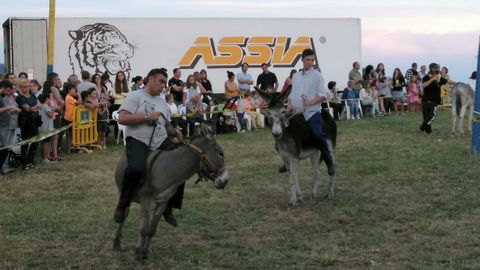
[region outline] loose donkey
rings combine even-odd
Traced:
[[[463,122],[466,113],[467,113],[468,125],[467,127],[470,132],[472,131],[472,121],[474,106],[474,90],[468,84],[462,83],[456,83],[453,87],[451,91],[451,99],[453,120],[452,129],[452,134],[460,133],[460,135],[464,135]]]

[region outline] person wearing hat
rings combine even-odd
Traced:
[[[262,63],[261,68],[262,68],[262,72],[257,78],[256,88],[259,88],[264,91],[269,87],[273,88],[274,92],[276,92],[278,88],[278,81],[276,76],[275,73],[269,71],[268,68],[269,65],[266,63]]]
[[[418,134],[419,133],[427,132],[425,133],[429,134],[433,131],[431,125],[437,114],[437,107],[441,102],[441,86],[448,83],[453,84],[454,82],[447,79],[440,74],[440,66],[434,62],[429,65],[429,74],[423,77],[422,82],[423,91],[422,104],[422,111],[423,121],[418,130]]]
[[[476,86],[476,78],[477,72],[475,71],[473,71],[469,79],[469,84],[475,92]]]

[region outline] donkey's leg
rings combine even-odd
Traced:
[[[473,113],[474,109],[473,104],[471,104],[469,105],[468,120],[468,130],[470,133],[471,135],[472,131],[472,123]]]
[[[160,203],[156,203],[154,211],[152,220],[150,226],[150,232],[148,237],[146,240],[144,247],[144,254],[145,258],[146,258],[149,252],[151,242],[156,232],[158,225],[159,221],[161,218],[167,206],[167,202],[164,202]]]
[[[120,250],[121,246],[121,242],[123,226],[125,221],[124,219],[121,223],[119,223],[116,231],[113,243],[113,249],[116,250]],[[125,220],[128,216],[129,210],[129,207],[127,207],[127,209],[125,211]]]
[[[296,191],[298,183],[298,177],[299,163],[298,159],[290,158],[289,163],[289,182],[291,195],[289,205],[287,206],[291,207],[295,206],[297,203],[297,195]]]
[[[140,213],[140,236],[139,241],[136,248],[136,257],[138,260],[142,260],[146,258],[146,253],[144,253],[144,248],[146,240],[149,236],[150,235],[149,226],[150,214],[151,200],[152,200],[150,196],[141,196],[140,201],[141,210]]]
[[[460,133],[462,136],[464,135],[463,124],[464,117],[466,112],[467,108],[466,100],[462,99],[462,103],[460,112],[459,121]]]
[[[332,162],[331,164],[327,164],[327,166],[332,167],[334,167],[327,170],[331,171],[335,171],[336,156],[335,155],[335,149],[331,140],[327,140],[328,147],[332,158]],[[335,174],[329,175],[328,194],[329,199],[333,199],[334,195],[334,188],[336,172]]]
[[[313,172],[312,177],[312,188],[311,197],[314,198],[317,196],[317,190],[321,175],[320,168],[320,162],[321,164],[320,156],[320,152],[317,153],[319,154],[315,154],[310,157],[310,159],[312,167]]]

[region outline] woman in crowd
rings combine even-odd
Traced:
[[[143,89],[144,86],[143,79],[141,76],[134,76],[136,77],[132,78],[133,85],[132,85],[131,89],[132,93],[134,91]]]
[[[183,93],[183,103],[186,107],[186,104],[190,101],[194,94],[200,94],[202,93],[201,89],[203,89],[203,86],[197,81],[195,79],[194,75],[190,74],[187,78],[185,86]]]
[[[380,80],[380,79],[385,77],[385,70],[384,65],[383,63],[379,63],[376,68],[375,70],[376,78],[377,81]]]
[[[403,110],[403,101],[404,97],[403,88],[404,87],[406,86],[404,77],[399,68],[395,68],[394,71],[392,78],[391,85],[394,107],[396,113],[401,115]]]
[[[297,72],[294,68],[293,70],[291,70],[289,75],[285,80],[284,84],[280,93],[283,94],[285,93],[285,97],[288,97],[290,93],[291,89],[293,75]]]
[[[118,71],[115,77],[114,88],[112,92],[113,102],[112,108],[111,108],[110,112],[116,111],[119,109],[125,98],[130,92],[130,91],[126,77],[124,72],[122,71]],[[114,125],[114,133],[116,139],[118,135],[118,125]]]
[[[53,93],[54,87],[54,83],[51,81],[45,81],[42,88],[43,89],[42,94],[46,96],[46,100],[45,102],[47,107],[52,108],[51,118],[53,122],[58,121],[57,118],[60,117],[55,111],[58,105]],[[50,146],[51,150],[50,153],[51,155],[47,158],[51,161],[62,161],[58,154],[58,134],[51,136],[48,141],[42,144],[42,148]],[[58,126],[53,128],[59,128]]]
[[[28,74],[24,72],[20,72],[18,75],[18,78],[21,79],[27,79],[28,81]]]
[[[9,122],[8,129],[6,137],[6,145],[10,145],[14,143],[16,131],[18,127],[18,116],[21,110],[18,106],[14,96],[15,92],[13,85],[9,84],[11,86],[6,88],[4,93],[5,97],[3,99],[6,107],[10,107],[9,114]],[[9,167],[8,158],[4,164],[3,163],[2,169],[2,173],[6,174],[14,170]]]
[[[20,91],[16,99],[16,101],[21,110],[19,114],[18,123],[21,130],[21,135],[23,141],[37,135],[38,133],[38,128],[41,124],[40,116],[38,112],[41,106],[38,102],[36,96],[30,93],[30,84],[27,79],[19,79],[18,82],[17,87]],[[30,144],[21,145],[21,149],[23,168],[25,171],[31,169],[35,167],[34,162],[34,157],[38,143],[34,142]]]
[[[236,82],[235,81],[235,75],[233,72],[227,71],[227,75],[228,79],[224,84],[225,96],[232,99],[233,97],[236,101],[236,99],[239,95],[239,88]]]
[[[100,74],[97,73],[93,75],[91,79],[91,82],[95,84],[99,93],[100,96],[103,95],[106,97],[108,97],[108,90],[106,86],[103,82]]]
[[[211,103],[213,96],[212,98],[213,91],[211,82],[208,79],[207,73],[205,69],[202,69],[200,72],[200,82],[203,87],[205,90],[205,94],[203,94],[203,96],[202,101],[207,104],[212,105],[212,103]]]
[[[359,97],[362,106],[371,106],[371,115],[374,116],[379,112],[379,109],[377,100],[374,96],[372,85],[374,86],[376,84],[371,80],[365,80],[363,84],[363,88],[360,90]]]
[[[38,81],[34,79],[33,79],[31,80],[30,81],[31,89],[31,93],[37,97],[41,94],[42,87]]]
[[[363,80],[364,82],[368,80],[375,80],[377,76],[374,69],[372,65],[367,65],[363,74]]]
[[[448,83],[441,86],[441,101],[443,105],[450,105],[450,83],[449,85]],[[441,70],[441,76],[447,79],[448,80],[450,80],[450,77],[448,73],[448,68],[446,67],[442,67]]]

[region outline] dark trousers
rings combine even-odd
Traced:
[[[203,116],[194,116],[190,117],[187,117],[187,119],[189,127],[189,135],[192,136],[194,131],[195,125],[196,122],[201,123],[204,121]]]
[[[185,137],[187,134],[187,124],[188,124],[187,120],[186,120],[181,117],[171,117],[171,124],[175,127],[180,126],[178,127],[182,128],[182,135]]]
[[[429,135],[432,131],[432,129],[431,125],[437,114],[437,103],[433,101],[429,101],[424,99],[422,99],[422,111],[423,121],[419,128],[422,131],[426,131]]]
[[[112,119],[112,113],[113,111],[117,111],[120,107],[122,105],[118,104],[113,104],[109,109],[110,115],[110,119]],[[116,139],[118,135],[119,129],[118,131],[118,126],[115,122],[114,129],[114,138]]]
[[[140,189],[143,183],[141,182],[145,176],[146,172],[146,161],[149,151],[149,147],[144,143],[132,137],[126,137],[126,144],[127,166],[124,173],[124,177],[119,198],[118,207],[124,209],[129,206],[135,192]],[[178,187],[177,192],[168,202],[168,207],[180,209],[182,205],[183,195],[185,184],[183,184]],[[168,137],[158,149],[169,150],[174,148]]]
[[[328,147],[326,136],[323,129],[323,122],[322,117],[320,112],[318,112],[311,116],[307,121],[311,129],[315,136],[318,140],[318,144],[317,146],[318,148],[321,152],[324,159],[327,164],[328,165],[332,164],[333,161],[329,150]]]
[[[23,141],[37,135],[38,133],[38,129],[37,124],[33,116],[29,115],[27,116],[18,116],[22,118],[20,127],[21,133],[21,137]],[[29,164],[34,164],[34,157],[38,143],[34,142],[36,143],[26,144],[21,146],[22,162],[24,167]]]

